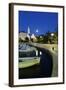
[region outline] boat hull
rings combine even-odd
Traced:
[[[24,68],[31,67],[32,66],[40,63],[40,57],[35,57],[31,58],[20,58],[19,61],[18,67],[20,68]]]

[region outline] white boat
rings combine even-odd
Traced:
[[[19,49],[19,65],[18,63],[19,68],[25,68],[30,67],[34,65],[36,65],[40,63],[40,57],[38,55],[38,50],[34,47],[29,46],[29,45],[24,44],[23,43],[22,48]]]
[[[18,63],[19,68],[26,68],[40,63],[40,57],[31,57],[33,58],[28,57],[30,58],[25,58],[19,59],[19,65]]]

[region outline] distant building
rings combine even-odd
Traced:
[[[28,26],[27,32],[20,32],[19,34],[19,38],[22,38],[20,39],[25,40],[26,36],[30,41],[32,39],[34,42],[38,40],[37,39],[35,35],[30,33],[30,28]]]
[[[26,40],[25,39],[27,35],[28,34],[24,32],[20,32],[19,34],[19,38],[21,38],[22,40]]]
[[[31,38],[33,41],[34,42],[38,41],[37,40],[36,36],[33,34],[32,33]]]

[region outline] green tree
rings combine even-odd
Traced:
[[[47,43],[51,43],[51,34],[49,30],[46,34],[46,37],[45,37],[47,41],[45,42]]]
[[[29,42],[29,38],[27,37],[25,37],[25,42]]]
[[[19,43],[22,43],[23,41],[20,37],[19,39]]]
[[[54,43],[56,43],[57,45],[58,41],[58,27],[56,27],[55,32],[53,37]]]

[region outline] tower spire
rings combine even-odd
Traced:
[[[30,34],[30,29],[28,25],[28,32],[26,33]]]

